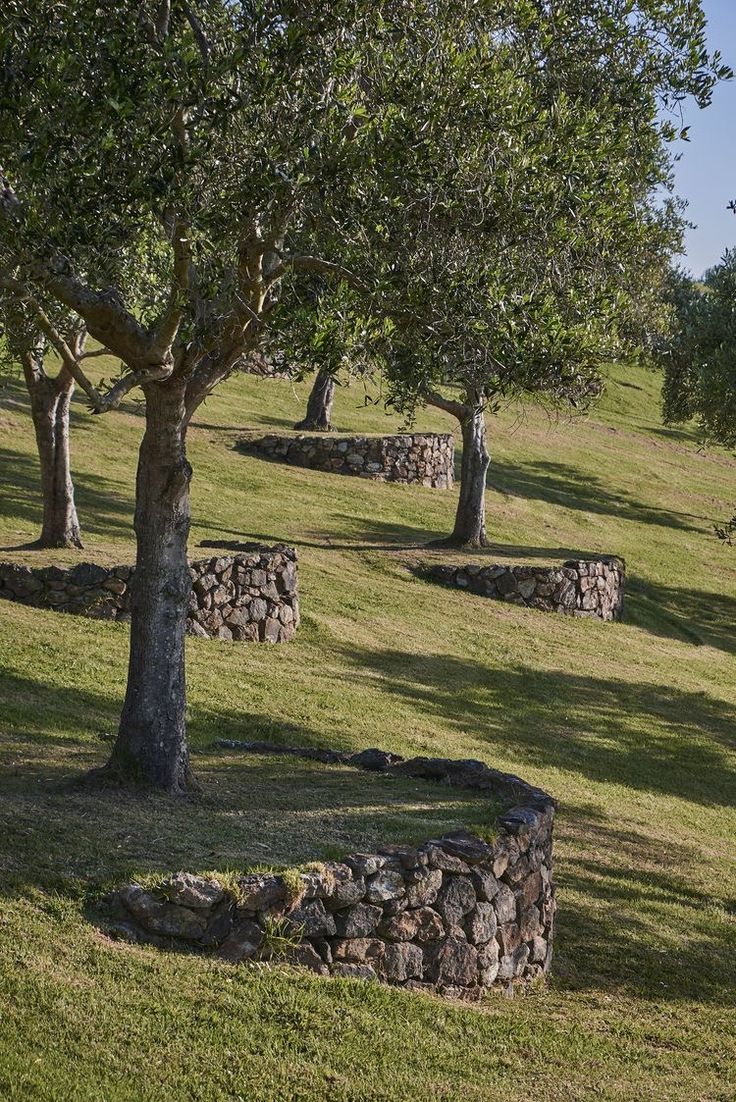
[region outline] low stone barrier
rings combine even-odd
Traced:
[[[463,589],[475,594],[545,611],[550,611],[581,617],[596,617],[606,621],[623,619],[625,580],[625,563],[621,558],[601,556],[591,560],[569,560],[560,567],[547,567],[492,565],[484,567],[477,565],[435,565],[423,568],[422,573],[441,584]]]
[[[452,434],[401,434],[385,436],[341,436],[326,434],[288,435],[270,434],[258,437],[242,437],[237,446],[243,453],[274,461],[341,474],[357,476],[379,481],[420,484],[429,487],[443,489],[452,488],[454,480],[454,440]]]
[[[299,623],[299,605],[297,587],[297,551],[288,547],[261,548],[249,554],[204,559],[190,563],[192,588],[186,628],[190,634],[217,639],[276,643],[292,640]],[[80,563],[69,569],[55,567],[34,568],[14,563],[0,563],[0,596],[32,606],[108,620],[130,620],[130,581],[135,569],[130,566],[105,567],[89,563]]]
[[[375,749],[356,754],[220,740],[220,748],[298,756],[481,790],[514,804],[497,819],[498,835],[491,843],[465,830],[416,845],[389,845],[291,873],[244,875],[225,887],[217,879],[180,872],[150,890],[132,882],[105,899],[108,917],[103,923],[110,935],[167,947],[178,944],[208,950],[231,962],[280,959],[305,966],[318,974],[379,980],[414,990],[432,990],[448,997],[475,1000],[490,988],[512,990],[539,980],[550,969],[556,908],[552,858],[554,801],[546,792],[474,760],[413,758],[409,760]]]

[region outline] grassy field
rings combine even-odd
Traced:
[[[717,543],[711,527],[736,501],[736,461],[724,452],[699,452],[694,433],[661,425],[656,376],[614,368],[603,402],[587,420],[555,421],[537,409],[510,409],[492,420],[488,530],[494,545],[474,560],[537,563],[601,551],[625,556],[630,574],[627,619],[621,625],[548,616],[433,586],[412,574],[414,564],[458,553],[423,550],[425,541],[449,531],[456,495],[277,466],[232,451],[242,429],[289,427],[302,409],[307,387],[243,377],[229,383],[201,409],[188,444],[194,469],[192,557],[201,539],[287,541],[299,546],[303,621],[295,643],[276,648],[189,640],[189,734],[204,793],[192,801],[85,793],[72,782],[107,755],[124,689],[127,628],[1,604],[0,623],[0,1094],[1,1100],[333,1102],[495,1102],[662,1099],[671,1102],[734,1102],[736,1091],[736,552]],[[212,753],[216,737],[253,738],[354,749],[375,745],[401,753],[478,757],[545,787],[560,799],[556,853],[560,909],[553,976],[547,990],[474,1009],[358,982],[319,979],[285,968],[231,967],[213,960],[110,942],[85,917],[94,894],[116,877],[164,868],[221,869],[321,856],[333,844],[418,828],[435,814],[418,788],[394,800],[366,782],[328,781],[312,766]],[[89,417],[80,402],[74,412],[73,459],[87,558],[103,562],[130,562],[133,473],[143,421],[133,405],[103,419]],[[0,541],[5,559],[70,563],[76,556],[12,550],[36,535],[39,511],[30,421],[22,387],[10,380],[0,392]],[[355,387],[338,391],[335,420],[339,429],[377,432],[398,426]],[[453,428],[442,415],[425,413],[419,428]]]

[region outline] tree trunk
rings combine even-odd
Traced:
[[[74,387],[73,378],[64,368],[55,380],[44,376],[26,377],[30,400],[40,465],[43,508],[42,531],[36,546],[52,548],[82,548],[81,533],[74,500],[74,489],[70,470],[69,431],[70,402]]]
[[[136,567],[131,586],[131,630],[127,688],[117,738],[106,773],[124,781],[137,781],[178,794],[193,786],[186,743],[184,639],[191,584],[187,558],[187,541],[190,524],[189,487],[192,472],[185,453],[186,420],[183,383],[171,380],[163,384],[153,383],[143,387],[146,399],[146,428],[139,454],[134,525],[137,539]]]
[[[308,400],[306,417],[293,427],[299,430],[326,432],[332,431],[331,419],[335,389],[335,379],[328,371],[321,369],[316,376],[314,384]]]
[[[463,447],[461,469],[460,491],[454,528],[448,542],[455,546],[482,547],[486,546],[485,501],[486,479],[490,461],[486,446],[486,431],[483,404],[474,403],[466,408],[466,414],[461,420]]]

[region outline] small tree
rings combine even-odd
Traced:
[[[52,298],[81,317],[90,335],[123,361],[122,376],[103,392],[91,384],[78,363],[69,368],[97,414],[110,411],[136,386],[145,396],[146,426],[138,461],[135,521],[137,543],[127,691],[109,772],[182,792],[191,782],[185,733],[184,630],[189,591],[187,560],[190,468],[186,455],[186,427],[202,400],[264,342],[287,345],[309,312],[322,324],[312,295],[299,292],[319,279],[340,290],[333,302],[359,327],[366,318],[377,361],[415,363],[408,390],[421,393],[452,365],[497,363],[503,378],[518,380],[550,349],[558,377],[566,350],[577,351],[573,373],[590,362],[590,338],[615,315],[619,280],[598,278],[595,263],[570,306],[570,274],[595,258],[587,244],[593,211],[615,240],[622,220],[590,195],[611,167],[618,141],[615,120],[596,138],[603,114],[554,79],[556,46],[567,43],[568,69],[596,76],[599,99],[617,79],[618,51],[625,47],[640,58],[646,86],[708,94],[713,66],[703,51],[703,17],[692,0],[519,0],[509,5],[458,0],[361,5],[345,0],[319,0],[309,5],[263,0],[154,0],[101,8],[96,0],[4,0],[0,141],[7,181],[1,197],[0,286],[35,312],[39,298]],[[511,357],[505,364],[494,335],[500,325]],[[79,40],[87,43],[86,63],[79,66]],[[337,313],[323,295],[323,317]],[[533,333],[545,321],[543,341]]]
[[[40,548],[83,548],[75,502],[70,462],[70,406],[75,384],[70,365],[78,365],[89,354],[84,351],[86,335],[83,323],[67,314],[54,326],[41,308],[29,313],[12,293],[0,301],[3,317],[4,355],[10,368],[20,365],[29,396],[40,468],[40,485],[42,501],[42,523],[40,536],[34,545]],[[59,362],[54,369],[48,369],[54,352]]]

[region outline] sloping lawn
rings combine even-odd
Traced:
[[[655,375],[616,367],[601,406],[589,418],[557,422],[538,409],[509,409],[492,421],[488,528],[495,545],[475,561],[544,562],[601,551],[623,555],[630,575],[626,622],[615,625],[541,614],[431,585],[412,574],[417,562],[468,556],[422,549],[427,540],[449,531],[456,494],[329,475],[243,457],[232,448],[243,429],[289,427],[300,415],[308,387],[244,377],[233,380],[201,409],[188,441],[194,468],[192,558],[201,539],[286,541],[299,546],[303,622],[294,644],[273,647],[189,640],[189,733],[204,792],[190,801],[119,794],[109,799],[74,784],[82,772],[106,758],[124,690],[127,628],[1,603],[0,626],[0,1099],[63,1102],[366,1100],[640,1100],[732,1102],[736,1090],[736,552],[717,543],[711,528],[736,503],[736,461],[724,452],[699,452],[695,433],[661,425]],[[321,980],[286,968],[232,967],[213,960],[110,942],[85,917],[89,900],[116,877],[164,868],[217,869],[329,856],[331,845],[418,829],[456,809],[432,805],[425,791],[409,793],[398,810],[378,791],[332,785],[305,764],[214,754],[210,744],[222,737],[479,758],[543,786],[560,799],[556,855],[560,905],[551,985],[527,997],[470,1008],[355,981]],[[78,503],[90,560],[131,562],[133,470],[144,421],[133,405],[104,419],[89,417],[80,401],[75,408],[72,444]],[[11,550],[35,537],[39,511],[30,419],[22,388],[12,379],[0,391],[0,541],[3,559],[72,563],[74,554]],[[339,389],[334,420],[340,431],[393,431],[398,425],[354,387]],[[418,427],[452,429],[450,419],[426,412]]]

